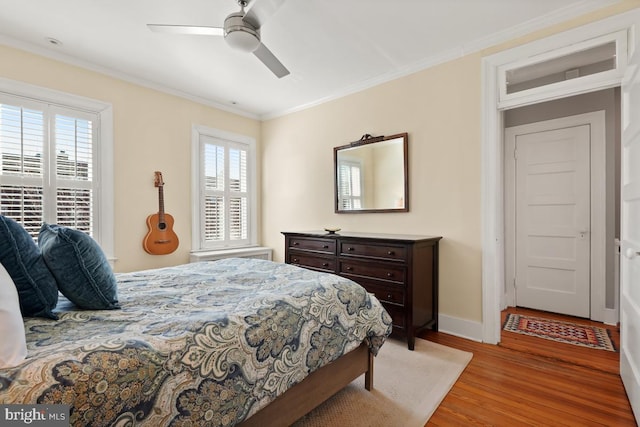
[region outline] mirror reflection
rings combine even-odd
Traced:
[[[407,133],[384,137],[373,137],[366,135],[360,140],[344,146],[334,148],[336,203],[336,212],[341,213],[402,211],[408,211],[407,158]]]

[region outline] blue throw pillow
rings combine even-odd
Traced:
[[[86,233],[66,227],[55,225],[51,225],[44,223],[40,231],[38,241],[44,259],[56,280],[61,293],[77,306],[84,309],[114,309],[119,308],[117,296],[117,284],[115,276],[102,250],[96,242]]]
[[[33,239],[23,227],[11,218],[0,215],[0,261],[11,277],[17,289],[22,316],[33,317],[41,317],[57,319],[57,317],[52,311],[58,303],[58,291],[55,279],[47,267],[39,249]]]

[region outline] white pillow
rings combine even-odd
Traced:
[[[26,340],[23,319],[21,314],[17,290],[13,281],[2,264],[0,264],[0,368],[7,368],[15,366],[21,363],[27,357]]]

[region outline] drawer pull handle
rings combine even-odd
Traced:
[[[353,268],[349,266],[347,267],[346,268],[347,271],[352,271],[353,269]]]
[[[395,255],[395,252],[393,251],[388,251],[388,255]]]
[[[323,248],[325,249],[328,249],[329,247],[329,246],[325,244],[324,246],[323,244]]]
[[[390,273],[387,273],[387,277],[393,277],[393,273],[392,272],[388,272]]]
[[[392,298],[392,294],[388,294],[387,297],[387,299],[391,300]]]
[[[293,246],[298,246],[299,244],[299,242],[293,242]]]
[[[356,249],[352,247],[348,247],[347,250],[348,251],[353,251]]]
[[[295,257],[293,260],[294,263],[297,263],[298,261],[297,257],[296,259]]]
[[[327,267],[329,264],[325,262],[326,263],[321,264],[324,266],[322,267]]]

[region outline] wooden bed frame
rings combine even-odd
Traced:
[[[366,344],[362,343],[358,348],[344,355],[332,363],[321,368],[287,391],[261,410],[238,425],[243,427],[256,426],[264,427],[290,425],[325,401],[364,373],[366,390],[371,391],[373,387],[373,355]]]

